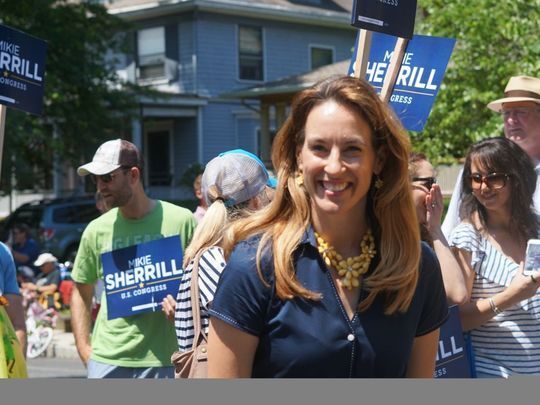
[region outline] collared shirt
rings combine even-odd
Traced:
[[[448,313],[445,292],[439,265],[434,253],[426,244],[422,244],[422,256],[418,282],[412,303],[406,312],[389,315],[384,314],[384,296],[377,297],[369,309],[361,313],[357,312],[349,320],[330,273],[318,252],[313,230],[309,228],[294,255],[296,275],[301,284],[310,290],[322,294],[322,300],[314,301],[297,297],[290,300],[280,300],[275,294],[272,253],[268,250],[262,254],[261,261],[262,274],[269,286],[264,285],[256,269],[255,259],[259,238],[252,238],[237,245],[226,266],[221,278],[209,313],[232,326],[259,338],[252,371],[252,377],[291,377],[310,378],[327,377],[331,378],[354,377],[379,378],[405,376],[414,338],[428,333],[438,328],[446,319]],[[379,257],[374,257],[370,271],[375,267]],[[360,301],[367,296],[366,291],[361,291]]]

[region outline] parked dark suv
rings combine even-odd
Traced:
[[[42,252],[50,252],[62,261],[73,261],[75,257],[82,233],[89,222],[100,215],[96,207],[93,195],[53,199],[46,199],[29,202],[20,206],[0,223],[0,235],[2,240],[6,241],[14,224],[22,222],[28,224],[32,231],[32,235],[37,241]]]

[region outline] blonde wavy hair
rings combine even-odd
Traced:
[[[264,209],[234,223],[228,230],[230,236],[222,245],[226,252],[230,252],[236,242],[254,235],[261,235],[257,253],[257,269],[262,280],[261,263],[262,252],[266,249],[272,249],[275,272],[276,294],[281,299],[290,299],[297,297],[315,300],[320,298],[320,294],[304,288],[297,278],[293,261],[294,253],[311,221],[310,198],[303,187],[296,185],[295,175],[298,171],[297,153],[304,143],[304,128],[308,115],[314,107],[327,101],[332,100],[355,111],[369,124],[373,134],[372,143],[376,153],[382,153],[385,158],[380,177],[385,184],[375,192],[373,180],[368,196],[366,215],[378,241],[380,260],[375,269],[363,282],[369,295],[358,305],[361,311],[369,308],[378,295],[383,294],[385,298],[385,314],[406,311],[410,305],[416,288],[420,258],[420,236],[410,189],[408,166],[410,142],[407,134],[389,107],[381,101],[374,89],[364,80],[346,76],[340,76],[327,79],[297,94],[292,103],[291,113],[275,138],[272,149],[272,161],[278,177],[278,185],[273,201]]]
[[[208,208],[204,216],[196,227],[191,241],[187,247],[184,255],[183,264],[185,269],[195,257],[200,250],[214,246],[219,246],[223,238],[224,234],[223,229],[229,222],[229,214],[227,208],[222,200],[215,200]]]

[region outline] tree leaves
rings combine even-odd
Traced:
[[[441,88],[426,126],[422,133],[410,133],[414,149],[426,153],[434,163],[451,163],[464,156],[472,143],[483,138],[502,134],[502,122],[500,117],[485,106],[491,101],[503,96],[504,88],[511,76],[519,75],[540,76],[540,42],[537,37],[540,30],[540,0],[454,0],[450,1],[432,0],[419,0],[415,32],[418,34],[451,37],[458,39],[444,79],[444,88]]]
[[[92,157],[97,144],[108,138],[122,136],[129,128],[130,115],[136,108],[136,96],[140,89],[132,85],[121,86],[116,71],[114,55],[127,49],[126,34],[132,27],[117,17],[108,14],[102,5],[62,0],[0,0],[0,22],[47,41],[48,45],[45,69],[45,88],[43,117],[38,117],[12,109],[7,112],[2,177],[2,189],[5,193],[11,188],[11,162],[15,164],[18,189],[50,187],[53,155],[56,151],[65,162],[78,164],[82,158]],[[58,139],[53,139],[53,123],[58,127]]]

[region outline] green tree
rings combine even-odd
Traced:
[[[116,61],[113,56],[129,52],[129,38],[130,26],[117,17],[110,15],[102,5],[64,0],[0,0],[0,22],[11,27],[44,40],[48,43],[45,70],[44,114],[40,117],[12,109],[8,110],[6,124],[2,176],[2,191],[6,192],[10,190],[11,163],[16,164],[17,188],[40,187],[50,187],[54,151],[65,161],[77,164],[83,156],[91,156],[97,144],[107,138],[122,136],[129,129],[130,113],[135,107],[138,88],[129,84],[121,84],[116,74]],[[57,124],[59,137],[53,139],[52,122]]]
[[[483,138],[502,134],[502,119],[486,107],[487,103],[501,96],[509,78],[516,75],[526,75],[540,77],[540,0],[419,0],[415,32],[419,34],[457,38],[457,42],[441,88],[424,131],[410,134],[415,150],[426,152],[435,163],[450,162],[464,156],[471,143]]]

